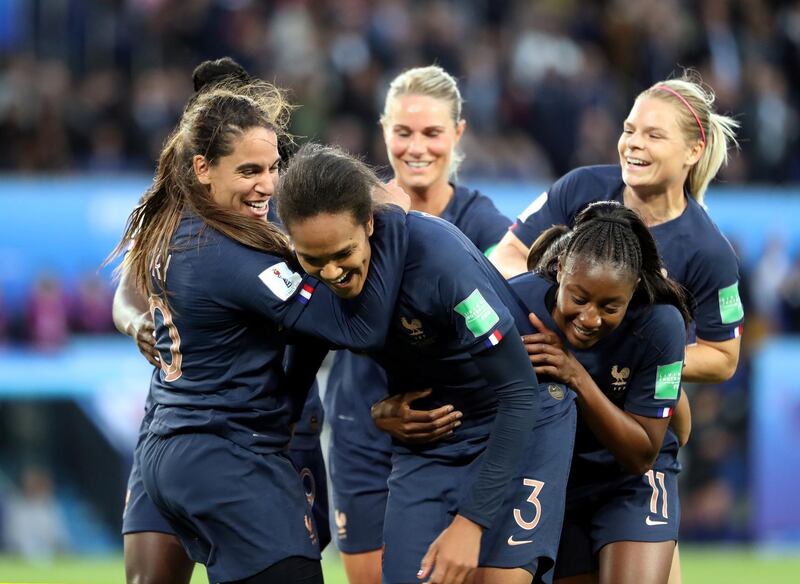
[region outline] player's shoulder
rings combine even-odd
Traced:
[[[695,250],[694,256],[712,264],[719,261],[730,260],[735,260],[735,253],[732,246],[728,240],[722,233],[705,208],[689,196],[686,213],[686,225],[691,236],[691,242]]]
[[[621,190],[623,184],[621,170],[618,165],[594,165],[576,168],[563,175],[553,186],[551,190],[568,195],[571,201],[587,203],[593,201],[610,199]]]
[[[685,338],[686,328],[686,323],[679,309],[675,305],[664,303],[658,303],[633,308],[629,310],[629,320],[628,325],[632,334],[625,336],[641,351],[655,350],[661,352],[675,340],[681,340],[682,345]]]

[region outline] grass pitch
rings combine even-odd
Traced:
[[[683,569],[683,579],[686,584],[749,584],[753,582],[763,582],[773,584],[793,584],[800,581],[800,549],[796,550],[794,555],[769,555],[745,548],[704,547],[681,545],[681,554]],[[61,557],[49,564],[36,565],[14,557],[0,555],[0,584],[12,583],[47,584],[125,584],[122,556],[109,556],[97,558],[77,557]],[[323,564],[326,584],[347,584],[341,564],[334,553],[327,553]],[[191,584],[208,584],[203,567],[197,567]]]

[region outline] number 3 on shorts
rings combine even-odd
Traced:
[[[541,516],[541,503],[538,497],[545,483],[537,480],[524,478],[523,481],[524,486],[528,487],[532,487],[532,492],[528,497],[526,502],[530,503],[534,506],[535,513],[533,517],[530,521],[526,521],[523,517],[523,513],[520,509],[516,508],[512,511],[516,522],[522,529],[531,530],[535,528],[538,524]]]

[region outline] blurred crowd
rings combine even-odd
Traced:
[[[338,143],[379,163],[386,161],[377,123],[388,81],[403,68],[436,62],[459,78],[466,102],[465,175],[544,180],[557,176],[578,165],[613,161],[619,129],[635,95],[652,83],[693,66],[716,91],[719,111],[735,115],[741,122],[741,154],[721,176],[727,183],[800,181],[800,146],[797,139],[800,86],[790,81],[800,67],[800,2],[775,0],[659,0],[579,2],[575,0],[273,0],[0,0],[0,167],[9,170],[57,172],[151,170],[161,144],[190,94],[190,70],[202,60],[230,54],[256,73],[292,90],[294,102],[301,105],[294,117],[294,132],[302,137]]]
[[[0,0],[0,171],[30,173],[151,172],[162,143],[191,93],[191,69],[204,59],[232,55],[254,73],[290,89],[297,105],[291,130],[300,138],[339,144],[379,165],[387,161],[377,122],[389,80],[403,68],[436,62],[458,77],[466,101],[463,176],[546,182],[579,165],[614,162],[620,126],[636,94],[657,80],[676,75],[691,65],[717,93],[717,109],[739,119],[741,151],[721,174],[723,184],[800,182],[800,85],[790,82],[800,69],[800,0],[659,0],[579,2],[575,0],[431,0],[191,0]],[[800,258],[792,258],[784,241],[772,241],[755,265],[744,266],[742,290],[747,316],[745,344],[737,375],[724,385],[687,387],[692,402],[694,433],[683,453],[683,532],[691,538],[746,538],[748,526],[747,459],[749,356],[760,338],[775,333],[800,333]],[[109,285],[94,276],[72,286],[49,274],[37,280],[24,306],[11,312],[0,297],[0,344],[22,344],[50,351],[66,344],[71,334],[112,332]]]

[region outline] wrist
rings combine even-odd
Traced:
[[[477,534],[481,535],[484,529],[481,525],[475,522],[460,514],[457,514],[454,518],[452,525],[457,525],[462,527],[465,529],[476,532]]]

